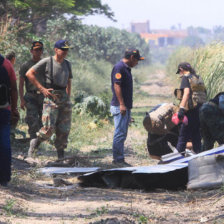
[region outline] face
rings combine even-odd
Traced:
[[[65,58],[66,57],[68,53],[68,49],[63,49],[55,48],[55,52],[57,56],[61,58]]]
[[[16,58],[14,56],[11,60],[12,65],[14,65],[16,61]]]
[[[32,49],[31,52],[32,56],[33,54],[33,59],[35,60],[39,60],[40,59],[43,52],[43,49],[41,48],[37,48],[39,49]]]
[[[180,69],[179,75],[181,78],[184,74],[184,71],[181,67]]]
[[[128,66],[133,67],[134,67],[138,64],[138,60],[132,55],[131,54],[130,61],[130,65]]]

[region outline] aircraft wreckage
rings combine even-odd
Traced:
[[[178,153],[172,153],[165,157],[166,164],[162,164],[150,166],[130,167],[107,169],[103,169],[96,167],[89,168],[73,167],[69,168],[55,167],[48,167],[40,169],[41,172],[47,174],[77,173],[81,174],[78,178],[82,187],[96,187],[119,188],[126,188],[150,190],[158,188],[169,189],[183,189],[187,187],[188,189],[209,188],[219,187],[223,184],[224,176],[224,145],[219,147],[187,157],[183,157]]]

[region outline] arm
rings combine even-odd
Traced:
[[[71,85],[72,79],[69,79],[68,82],[67,86],[66,91],[70,98],[71,94]]]
[[[190,95],[190,88],[184,88],[183,98],[182,99],[180,104],[180,108],[178,113],[178,117],[181,121],[184,117],[185,111],[185,109],[187,105],[188,100]]]
[[[180,108],[184,108],[183,109],[186,107],[190,94],[190,88],[184,88],[183,97],[180,104]]]
[[[45,97],[51,96],[54,97],[54,95],[50,92],[54,89],[51,89],[53,88],[47,89],[41,85],[39,81],[36,79],[35,74],[36,76],[36,72],[32,67],[27,71],[26,75],[31,83],[36,86]]]
[[[21,109],[25,110],[25,106],[24,93],[24,85],[25,79],[21,76],[20,75],[19,82],[19,90],[20,102],[21,100],[20,105]]]
[[[120,104],[120,111],[122,115],[125,115],[126,111],[127,110],[125,105],[124,102],[122,94],[121,86],[118,84],[114,83],[114,87],[115,93]]]

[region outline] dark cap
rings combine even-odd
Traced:
[[[70,47],[67,41],[65,40],[59,40],[55,43],[54,48],[63,49],[69,49]]]
[[[40,41],[35,41],[33,42],[32,43],[31,50],[36,49],[43,49],[43,43]]]
[[[138,60],[144,60],[144,57],[140,56],[139,50],[135,49],[127,49],[125,52],[125,53],[124,57],[127,58],[128,58],[132,55]]]
[[[181,70],[182,69],[186,71],[190,71],[192,69],[191,65],[187,62],[183,62],[178,65],[178,69],[176,73],[177,74],[179,74]]]

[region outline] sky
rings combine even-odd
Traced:
[[[89,16],[83,19],[83,23],[90,25],[96,25],[104,27],[108,27],[111,26],[122,29],[130,28],[130,22],[144,22],[149,19],[150,23],[150,29],[168,29],[172,26],[178,27],[180,23],[183,29],[184,29],[190,26],[198,27],[199,26],[211,29],[215,26],[219,25],[224,26],[224,0],[100,0],[104,4],[108,4],[112,11],[114,12],[117,22],[113,22],[109,19],[102,15]]]

